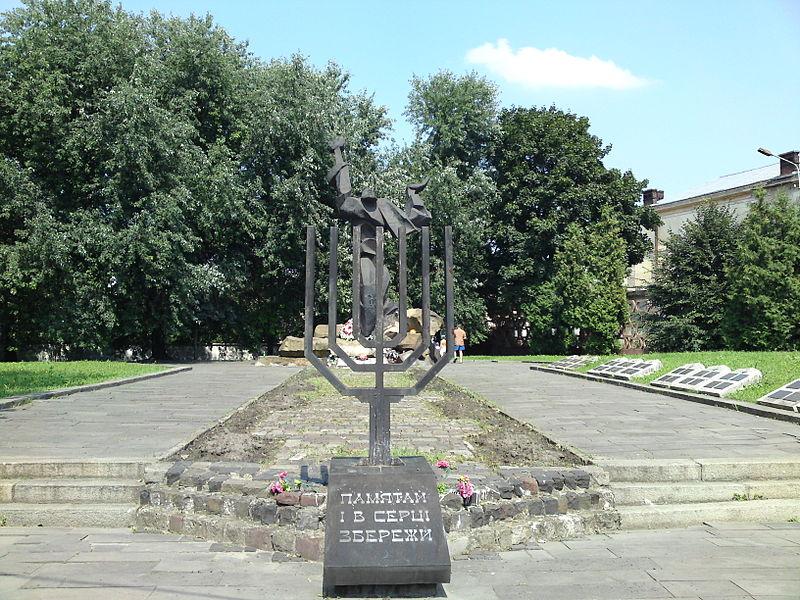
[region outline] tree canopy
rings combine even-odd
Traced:
[[[347,131],[358,165],[374,160],[374,147],[388,124],[384,111],[367,96],[348,91],[348,76],[334,64],[320,71],[299,56],[264,63],[255,59],[209,17],[167,18],[157,13],[138,17],[98,0],[35,0],[5,14],[0,26],[0,152],[3,198],[3,288],[0,299],[5,349],[41,344],[69,347],[72,353],[141,346],[164,358],[167,343],[200,339],[243,342],[253,346],[275,341],[300,320],[304,224],[329,224],[333,211],[318,199],[332,197],[323,176],[328,157],[325,144],[335,132]]]
[[[433,307],[443,310],[443,225],[453,225],[455,241],[456,318],[465,324],[474,343],[510,316],[530,325],[535,350],[568,342],[550,331],[581,327],[585,347],[603,347],[620,318],[617,301],[623,268],[642,259],[647,246],[640,229],[655,224],[654,214],[636,204],[644,182],[602,164],[609,148],[589,132],[589,120],[549,107],[500,109],[494,84],[472,72],[461,76],[445,71],[411,80],[407,115],[416,130],[416,139],[402,148],[384,145],[391,121],[368,93],[350,91],[348,74],[333,62],[319,69],[299,55],[261,60],[207,16],[182,18],[129,13],[105,0],[29,0],[0,16],[0,359],[13,359],[17,350],[43,346],[73,355],[104,354],[140,346],[153,358],[165,358],[170,344],[237,342],[254,349],[301,330],[305,225],[333,225],[335,192],[324,177],[330,164],[329,139],[343,133],[355,189],[371,188],[399,202],[406,184],[430,177],[423,199],[433,215],[432,234]],[[581,244],[597,245],[607,256],[581,250]],[[340,241],[342,262],[348,255],[346,232]],[[409,265],[416,265],[419,249],[411,245]],[[411,274],[411,294],[418,293],[419,280]]]
[[[630,173],[606,168],[601,161],[611,149],[589,131],[589,119],[550,107],[503,109],[499,116],[500,133],[492,155],[493,174],[498,192],[490,209],[493,221],[489,241],[489,312],[501,318],[529,323],[531,343],[535,349],[546,350],[554,341],[551,331],[559,317],[554,312],[552,283],[556,270],[555,258],[563,243],[569,226],[585,227],[608,218],[614,219],[623,243],[624,263],[626,267],[641,261],[650,246],[642,227],[652,229],[659,220],[651,208],[637,205],[647,181],[639,181]]]
[[[800,207],[783,195],[771,200],[761,193],[742,224],[742,238],[729,271],[729,286],[727,309],[722,325],[722,333],[728,345],[736,349],[761,350],[795,350],[800,348],[800,246]]]
[[[574,223],[567,226],[564,240],[554,258],[554,276],[552,282],[552,306],[556,343],[561,345],[560,351],[596,354],[611,354],[616,351],[621,325],[627,317],[628,306],[624,289],[625,263],[625,246],[616,220],[606,208],[602,218],[583,227]]]

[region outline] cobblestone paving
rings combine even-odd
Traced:
[[[351,397],[337,396],[314,401],[311,405],[292,410],[275,411],[259,426],[254,434],[265,438],[282,437],[288,438],[273,463],[277,467],[291,468],[301,462],[326,460],[335,455],[367,454],[369,447],[369,405]],[[464,437],[481,432],[479,425],[469,421],[457,421],[443,417],[431,408],[425,400],[431,396],[407,397],[391,406],[392,432],[392,448],[401,454],[410,455],[422,453],[466,460],[474,456]]]

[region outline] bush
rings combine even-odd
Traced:
[[[725,313],[730,284],[727,274],[734,262],[741,235],[741,228],[730,209],[708,201],[698,209],[694,218],[686,223],[679,232],[674,233],[666,243],[667,250],[662,262],[655,271],[654,282],[648,288],[649,298],[658,312],[647,316],[650,346],[656,351],[710,350],[723,348],[725,344],[722,334],[721,327]]]
[[[735,349],[793,350],[800,346],[800,206],[790,202],[784,194],[773,200],[767,200],[762,192],[744,222],[742,240],[729,273],[728,309],[723,325],[723,335],[729,346]]]

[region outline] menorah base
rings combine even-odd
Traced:
[[[325,547],[322,589],[329,590],[335,586],[350,585],[399,585],[448,583],[451,575],[451,563],[443,525],[435,474],[424,457],[403,457],[401,465],[381,466],[361,465],[358,458],[332,458],[329,471]]]

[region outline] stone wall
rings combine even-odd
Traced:
[[[327,465],[303,465],[285,478],[288,483],[300,482],[296,489],[277,494],[269,492],[270,483],[278,478],[278,469],[265,469],[254,463],[180,461],[148,468],[137,518],[137,527],[177,532],[210,540],[275,551],[285,556],[319,561],[324,547]],[[504,550],[533,541],[566,537],[617,528],[619,523],[605,473],[595,467],[581,469],[547,468],[504,468],[494,471],[475,464],[469,478],[476,484],[476,494],[466,501],[451,490],[439,497],[451,553],[459,554],[476,550]],[[450,490],[450,474],[440,472],[442,484]]]

